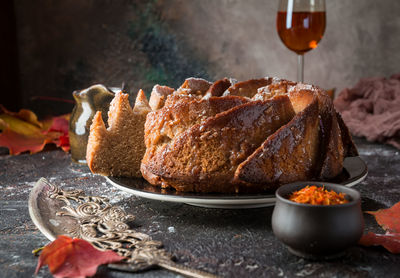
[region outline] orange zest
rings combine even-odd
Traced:
[[[289,200],[299,203],[315,205],[333,205],[344,204],[349,202],[345,197],[345,193],[337,193],[333,190],[329,191],[323,187],[318,187],[314,185],[310,185],[312,186],[307,186],[300,190],[294,192],[289,196]]]

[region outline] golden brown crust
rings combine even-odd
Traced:
[[[236,96],[230,96],[225,98],[215,97],[201,100],[195,99],[190,99],[190,101],[185,101],[177,102],[171,105],[166,106],[162,109],[148,114],[146,123],[145,124],[145,141],[148,148],[153,145],[157,144],[161,141],[168,142],[173,138],[177,136],[182,132],[187,130],[191,126],[219,113],[230,109],[236,106],[248,102],[248,100],[244,98]]]
[[[352,138],[350,132],[348,128],[345,124],[339,112],[336,111],[336,117],[339,124],[340,130],[341,132],[344,149],[345,157],[350,157],[359,155]]]
[[[176,92],[178,94],[192,95],[199,96],[204,96],[204,95],[212,84],[212,83],[204,79],[191,77],[192,78],[187,78],[184,82]]]
[[[232,95],[244,96],[245,97],[251,98],[256,94],[258,89],[265,86],[270,85],[273,79],[268,77],[264,77],[266,78],[255,79],[239,82],[229,88],[227,94]]]
[[[340,115],[335,110],[333,106],[332,100],[326,92],[315,86],[283,80],[274,79],[270,85],[259,89],[257,94],[252,99],[267,99],[280,94],[288,95],[292,103],[294,110],[298,113],[304,110],[315,96],[318,100],[319,134],[319,156],[318,161],[321,161],[316,172],[316,177],[323,180],[330,179],[340,174],[343,168],[344,157],[357,155],[357,151],[350,134],[347,128],[341,119]]]
[[[224,78],[220,80],[218,80],[211,85],[207,91],[205,95],[205,97],[216,96],[222,96],[225,91],[232,85],[230,80],[228,78]]]
[[[163,145],[155,151],[148,146],[145,157],[142,161],[142,168],[154,175],[159,177],[164,186],[171,186],[180,191],[215,192],[237,192],[239,188],[232,183],[235,168],[252,153],[267,137],[292,119],[294,112],[287,96],[280,96],[270,100],[250,102],[240,105],[209,118],[202,123],[193,125],[190,129],[180,134],[169,143]],[[147,173],[142,171],[144,178],[148,178]],[[148,130],[146,122],[146,135]]]
[[[323,141],[322,142],[320,150],[322,155],[321,158],[322,163],[320,173],[320,178],[324,180],[324,179],[328,179],[333,178],[341,173],[343,168],[344,154],[345,156],[341,132],[337,120],[335,111],[329,114],[330,124],[322,127],[324,131],[321,137]],[[323,118],[321,115],[321,119]]]
[[[356,154],[356,150],[346,127],[333,107],[332,101],[326,93],[317,87],[310,85],[272,78],[266,78],[237,83],[229,88],[223,95],[239,95],[251,98],[250,102],[235,107],[215,115],[206,112],[203,118],[197,112],[193,112],[189,121],[190,109],[177,109],[182,106],[189,107],[188,103],[195,103],[201,94],[191,95],[175,93],[170,96],[170,104],[163,108],[174,107],[174,113],[163,111],[158,114],[150,114],[146,126],[146,135],[147,151],[142,163],[142,173],[149,182],[164,187],[173,187],[179,191],[216,192],[259,192],[265,190],[271,190],[283,183],[299,180],[331,178],[341,173],[344,159],[347,155]],[[278,102],[286,98],[290,106],[279,112],[275,111],[268,116],[284,117],[291,114],[286,120],[276,125],[269,123],[270,132],[257,127],[257,112],[268,103]],[[170,119],[171,126],[166,128],[165,123],[157,125],[153,124],[161,119],[167,119],[171,116],[176,121],[186,123],[176,127]],[[151,137],[161,130],[169,139],[156,141]],[[182,121],[182,117],[189,117]],[[212,85],[207,94],[212,90]],[[222,89],[218,89],[218,95]]]
[[[272,135],[254,152],[245,161],[240,164],[235,173],[235,181],[246,184],[252,187],[256,186],[266,190],[274,190],[281,184],[288,183],[296,181],[309,180],[314,177],[318,161],[319,138],[318,121],[318,104],[317,99],[314,95],[314,100],[302,111],[297,114],[288,124],[282,127]]]
[[[164,105],[168,95],[171,95],[174,91],[174,89],[167,86],[161,86],[157,84],[153,88],[150,96],[149,103],[150,106],[153,111],[155,111],[162,108]]]

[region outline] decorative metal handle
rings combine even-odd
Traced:
[[[132,230],[127,223],[135,219],[133,215],[126,214],[121,207],[112,206],[107,198],[92,196],[86,196],[82,190],[64,191],[54,185],[43,179],[42,181],[49,187],[48,194],[48,198],[64,202],[63,210],[56,213],[59,216],[65,216],[74,220],[75,224],[67,226],[65,231],[68,235],[84,239],[100,250],[112,250],[126,258],[124,263],[118,264],[108,264],[110,268],[123,271],[134,272],[143,271],[156,266],[181,274],[188,277],[199,278],[216,278],[218,276],[202,271],[193,269],[176,263],[172,261],[172,255],[167,252],[162,246],[161,242],[153,240],[149,235]]]

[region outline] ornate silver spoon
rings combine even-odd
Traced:
[[[151,239],[148,235],[132,230],[127,223],[134,220],[134,216],[125,213],[122,208],[110,204],[106,197],[85,196],[83,190],[64,191],[49,182],[42,177],[35,185],[29,196],[29,212],[32,220],[41,232],[50,240],[54,240],[59,235],[66,235],[81,238],[91,243],[100,250],[112,250],[127,258],[123,264],[109,264],[108,267],[119,270],[134,272],[146,270],[157,266],[190,277],[205,278],[218,277],[206,272],[197,270],[175,263],[172,259],[172,255],[162,248],[162,243]]]

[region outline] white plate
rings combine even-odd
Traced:
[[[195,193],[177,192],[172,189],[163,189],[151,185],[143,179],[115,177],[106,177],[108,181],[117,188],[137,196],[154,200],[171,202],[184,203],[196,206],[215,208],[253,208],[271,206],[275,204],[275,195],[270,193],[252,194],[234,194],[212,193]],[[342,174],[334,180],[330,181],[351,187],[364,180],[368,173],[366,163],[359,157],[347,157],[344,162],[344,169]]]

